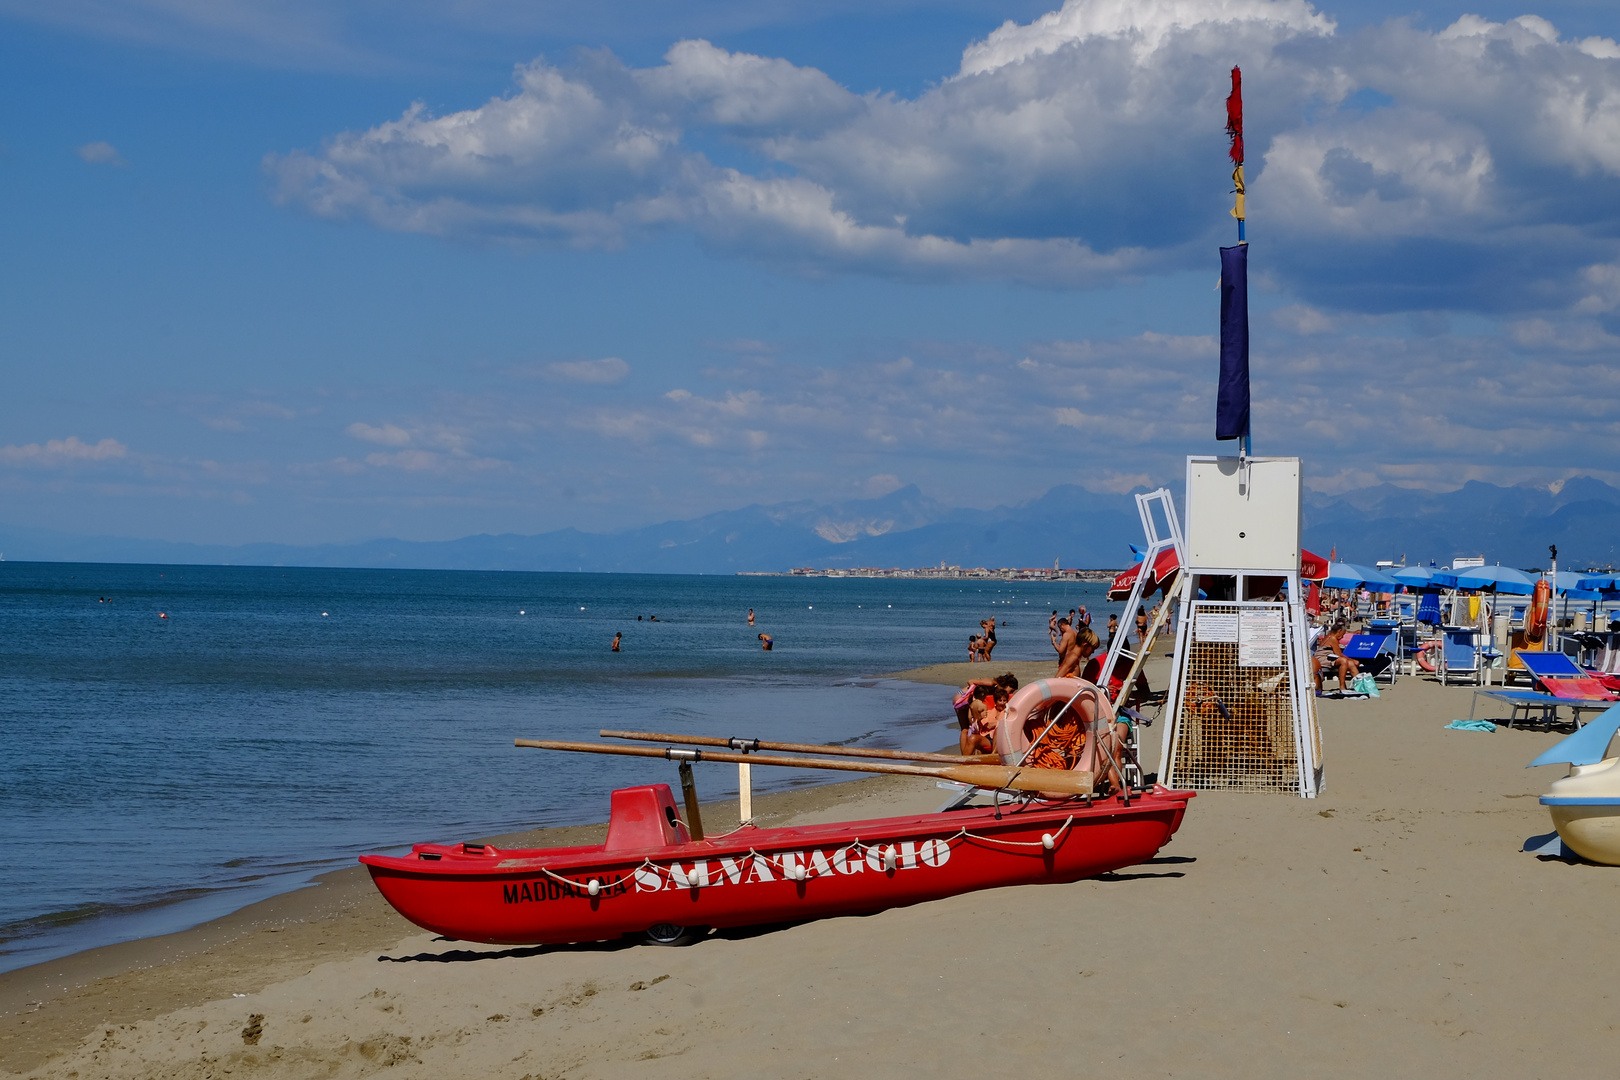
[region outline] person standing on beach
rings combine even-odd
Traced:
[[[1139,606],[1135,621],[1136,631],[1139,649],[1145,646],[1148,626],[1148,618],[1147,613],[1144,607]]]
[[[1050,632],[1051,643],[1058,655],[1058,666],[1056,678],[1078,677],[1083,659],[1077,635],[1069,619],[1060,618]]]
[[[621,651],[620,648],[622,637],[622,632],[617,632],[614,637],[611,644],[611,651],[616,653]]]
[[[750,607],[747,614],[747,624],[751,629],[755,624],[755,617],[754,610]]]
[[[1112,613],[1109,616],[1107,628],[1107,639],[1106,644],[1108,648],[1112,647],[1115,638],[1119,632],[1119,622],[1116,614]]]

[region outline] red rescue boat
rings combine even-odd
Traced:
[[[1156,787],[1129,797],[1047,801],[1036,798],[913,816],[774,829],[745,828],[691,842],[668,785],[658,784],[613,791],[608,836],[601,846],[507,850],[476,844],[419,844],[406,856],[361,856],[383,896],[407,919],[425,928],[459,940],[507,944],[586,942],[639,933],[656,942],[680,942],[701,927],[732,927],[870,913],[981,889],[1013,885],[1071,882],[1147,861],[1175,834],[1193,792]]]

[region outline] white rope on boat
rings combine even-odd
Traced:
[[[645,858],[636,867],[614,879],[592,878],[585,882],[559,874],[546,867],[535,868],[543,875],[569,888],[597,895],[634,879],[642,872],[651,871],[658,875],[662,888],[676,877],[669,867]],[[972,832],[965,828],[945,838],[927,838],[950,848],[968,840],[1009,848],[1056,850],[1072,827],[1076,817],[1071,815],[1055,830],[1034,841],[1014,841]],[[781,856],[791,853],[764,854],[751,846],[746,853],[734,857],[738,873],[750,873],[742,864],[762,863],[785,880],[799,882],[806,881],[811,875],[805,863],[798,861],[803,852],[791,852],[796,857],[790,866]],[[898,865],[898,841],[873,846],[857,838],[822,859],[831,865],[849,861],[852,855],[870,864],[871,853],[880,854],[882,872],[891,871]],[[729,883],[723,871],[718,881],[691,881],[683,872],[680,887],[693,889],[717,887]],[[597,892],[590,893],[591,883],[597,884]],[[825,876],[825,870],[817,872],[817,876]]]

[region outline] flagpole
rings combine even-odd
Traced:
[[[1226,131],[1230,140],[1229,156],[1233,164],[1232,178],[1235,200],[1231,215],[1237,221],[1238,241],[1236,248],[1222,248],[1220,374],[1217,403],[1217,439],[1238,439],[1240,459],[1252,455],[1247,295],[1247,256],[1243,124],[1240,67],[1231,68],[1232,90],[1226,101],[1227,115]]]

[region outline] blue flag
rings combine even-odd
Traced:
[[[1247,301],[1247,244],[1221,248],[1220,327],[1220,363],[1217,400],[1216,436],[1217,440],[1247,437],[1250,427],[1249,336]]]

